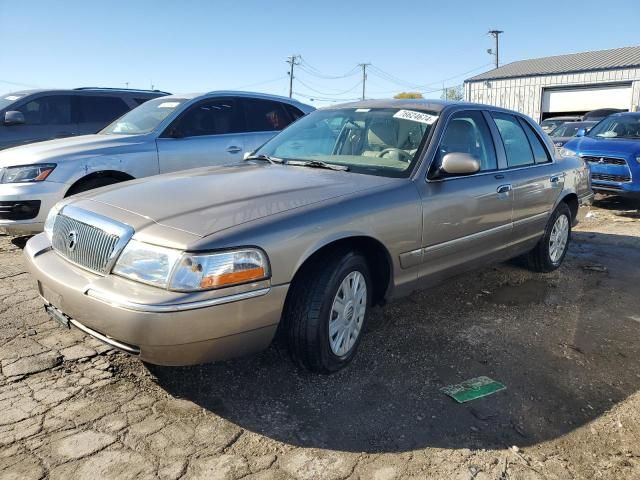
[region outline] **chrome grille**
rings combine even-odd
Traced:
[[[595,173],[591,173],[592,180],[600,180],[620,182],[631,182],[631,177],[627,175],[617,175],[611,174]]]
[[[52,247],[59,254],[70,261],[80,266],[100,274],[108,274],[114,260],[133,234],[133,230],[128,226],[120,224],[101,216],[68,205],[57,215],[52,232]]]

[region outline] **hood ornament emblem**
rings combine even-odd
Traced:
[[[77,245],[77,232],[75,231],[70,231],[68,235],[67,242],[67,247],[69,252],[73,252],[75,249]]]

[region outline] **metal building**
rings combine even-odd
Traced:
[[[562,115],[581,114],[600,108],[615,108],[632,111],[640,110],[640,47],[626,47],[617,49],[587,52],[518,61],[500,67],[465,80],[464,87],[465,100],[508,108],[524,113],[538,121],[550,117]]]

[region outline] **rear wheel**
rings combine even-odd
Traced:
[[[559,204],[549,219],[543,237],[532,251],[528,254],[528,262],[531,269],[540,272],[550,272],[558,268],[562,263],[567,252],[571,234],[571,212],[567,204],[563,202]]]
[[[351,251],[341,251],[317,259],[296,277],[291,289],[283,317],[283,328],[289,350],[293,359],[303,367],[315,372],[326,373],[334,372],[346,366],[355,356],[367,319],[373,288],[369,269],[365,258],[361,254]]]

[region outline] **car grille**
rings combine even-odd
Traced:
[[[608,164],[617,165],[627,165],[627,163],[624,159],[612,157],[585,156],[581,156],[584,160],[590,163]]]
[[[133,232],[130,227],[112,221],[103,217],[95,216],[89,212],[75,208],[65,207],[62,212],[57,215],[52,232],[52,247],[59,255],[80,266],[100,274],[107,274],[112,266],[112,261],[127,243]]]
[[[631,177],[627,175],[617,175],[598,173],[591,173],[592,180],[601,180],[619,182],[631,182]]]

